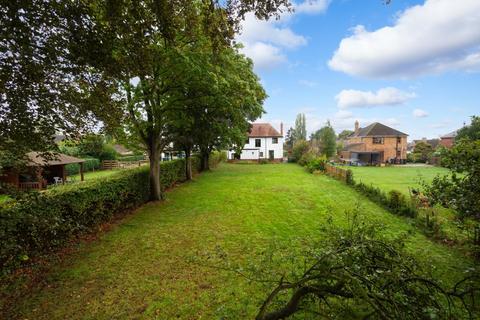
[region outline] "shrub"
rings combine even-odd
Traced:
[[[259,162],[259,164],[267,164],[270,162],[266,159],[261,159],[257,162]]]
[[[316,158],[316,154],[310,151],[304,153],[297,162],[298,162],[299,165],[304,166],[305,166]]]
[[[416,210],[413,206],[412,202],[407,199],[404,194],[396,190],[391,190],[389,193],[388,202],[388,206],[394,213],[405,216],[414,217],[416,216]]]
[[[89,231],[102,223],[110,220],[115,214],[140,205],[149,199],[149,181],[148,166],[121,171],[103,179],[93,180],[51,189],[41,193],[29,193],[17,201],[7,202],[0,206],[0,267],[4,274],[32,258],[49,252],[63,245],[74,236]],[[161,181],[164,189],[173,186],[177,181],[185,180],[185,159],[161,162]],[[195,156],[192,160],[192,170],[198,171],[199,165],[199,160]]]
[[[121,161],[128,162],[140,161],[145,160],[145,156],[143,154],[141,155],[137,155],[123,156],[117,157],[117,160]]]
[[[325,171],[326,168],[325,167],[327,160],[325,156],[321,157],[318,157],[310,161],[307,165],[307,170],[312,173],[312,172],[319,171]]]
[[[209,158],[209,163],[210,167],[215,167],[221,162],[225,162],[227,159],[227,153],[223,151],[214,151],[216,152],[212,152]]]
[[[98,158],[101,160],[113,160],[117,159],[118,154],[114,148],[110,145],[104,144],[102,147],[101,151],[98,155]]]
[[[299,140],[301,141],[297,141],[293,147],[292,152],[292,162],[298,162],[303,155],[304,154],[309,150],[309,146],[308,142],[304,140]]]
[[[351,169],[347,169],[346,179],[345,182],[349,185],[354,185],[355,183],[353,173]]]
[[[84,159],[85,161],[83,165],[84,169],[84,173],[85,172],[96,170],[101,168],[101,163],[99,159],[93,158],[87,158],[89,159]],[[75,175],[79,173],[80,169],[80,165],[78,164],[69,164],[65,166],[65,168],[68,176],[69,175]]]

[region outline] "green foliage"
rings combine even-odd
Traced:
[[[351,130],[344,130],[338,134],[338,138],[341,140],[343,140],[347,139],[347,137],[351,135],[352,133],[353,135],[353,131]]]
[[[432,146],[429,144],[425,142],[421,141],[421,142],[416,143],[411,158],[412,162],[422,163],[426,163],[430,160],[432,156],[434,151]]]
[[[306,151],[308,152],[303,153],[299,160],[298,159],[297,163],[302,166],[306,166],[317,157],[315,153],[311,151]]]
[[[294,140],[297,142],[301,140],[306,140],[307,136],[306,125],[306,121],[305,114],[301,113],[297,115],[295,122],[295,128],[293,132],[294,136]]]
[[[91,158],[87,158],[83,164],[83,168],[84,172],[87,172],[100,169],[101,167],[101,162],[99,159]],[[67,164],[65,167],[66,172],[68,176],[75,175],[77,175],[80,171],[80,164]]]
[[[328,158],[330,158],[334,156],[336,152],[336,134],[329,121],[328,120],[326,126],[321,129],[319,136],[319,140],[321,148],[321,153],[327,157]]]
[[[394,190],[389,191],[388,194],[379,188],[372,185],[368,185],[361,182],[358,182],[353,185],[355,189],[366,196],[372,201],[377,203],[383,206],[393,213],[399,215],[411,217],[413,218],[417,216],[417,210],[411,201],[404,196],[401,192]]]
[[[354,185],[355,183],[354,177],[353,173],[351,169],[347,169],[346,182],[349,185]]]
[[[450,176],[438,176],[433,180],[431,185],[424,184],[425,193],[432,204],[437,203],[455,209],[461,218],[470,217],[480,220],[480,183],[480,140],[468,140],[464,139],[457,142],[449,152],[445,153],[442,159],[442,163],[451,170]]]
[[[292,162],[298,162],[305,153],[307,153],[310,147],[307,141],[303,140],[298,140],[300,141],[296,141],[292,151]]]
[[[327,158],[324,156],[320,157],[316,157],[308,162],[307,165],[307,170],[311,173],[315,172],[316,171],[321,171],[321,172],[325,171],[325,166],[327,162]]]
[[[472,116],[471,119],[471,124],[460,129],[457,133],[456,140],[466,139],[471,140],[480,140],[480,117],[478,116]]]
[[[117,160],[127,162],[132,162],[146,160],[144,155],[142,154],[140,155],[135,155],[125,156],[121,156],[117,157]]]
[[[320,318],[337,319],[362,319],[366,317],[374,319],[433,319],[470,318],[479,311],[475,301],[480,296],[479,274],[468,270],[465,277],[450,289],[432,277],[428,266],[421,263],[405,249],[405,236],[390,239],[377,232],[383,227],[369,223],[356,212],[348,214],[349,224],[345,230],[331,225],[332,218],[327,221],[328,242],[323,241],[309,244],[309,249],[302,255],[286,257],[289,261],[302,261],[302,267],[290,271],[276,281],[268,281],[277,284],[262,305],[256,319],[261,320],[275,320],[284,319],[302,311],[310,312]]]
[[[135,207],[147,201],[149,195],[148,168],[143,167],[134,169],[123,170],[102,179],[98,179],[51,189],[45,192],[27,194],[13,202],[6,202],[0,209],[0,267],[5,272],[19,266],[25,261],[53,250],[64,245],[74,236],[92,229],[104,222],[108,221],[116,214]],[[171,188],[176,182],[185,180],[184,160],[180,159],[161,163],[161,178],[163,188]],[[199,163],[198,158],[194,158],[192,167],[198,173]],[[216,164],[223,157],[219,154],[212,157]]]

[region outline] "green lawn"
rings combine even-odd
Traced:
[[[84,173],[84,180],[88,180],[99,179],[107,177],[119,171],[121,169],[116,169],[118,170],[102,170],[87,172]],[[79,174],[77,175],[69,176],[77,181],[80,181],[80,176]]]
[[[386,191],[394,189],[409,195],[409,188],[417,188],[421,185],[421,181],[431,182],[436,175],[444,175],[448,173],[448,169],[439,167],[429,166],[416,167],[412,166],[371,167],[358,167],[352,166],[347,168],[352,170],[354,174],[354,179],[368,184],[372,184]]]
[[[344,211],[358,206],[369,219],[384,225],[389,236],[409,231],[413,232],[407,246],[418,258],[437,267],[435,274],[448,282],[461,276],[461,269],[472,263],[450,247],[432,242],[416,231],[406,219],[390,214],[342,183],[326,176],[309,174],[296,164],[246,165],[223,164],[217,169],[199,176],[192,182],[183,184],[168,193],[166,201],[145,205],[95,242],[83,243],[64,263],[54,266],[49,274],[45,276],[43,285],[28,291],[14,304],[12,312],[5,317],[38,319],[252,319],[271,288],[257,282],[252,282],[234,272],[218,268],[228,262],[232,268],[240,267],[246,274],[250,266],[261,265],[279,276],[295,261],[273,262],[264,259],[264,250],[274,248],[275,258],[299,250],[312,238],[327,241],[320,230],[330,214],[337,225],[345,225],[346,221]]]

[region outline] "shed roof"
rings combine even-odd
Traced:
[[[408,135],[404,133],[392,128],[378,122],[375,122],[364,128],[360,128],[358,134],[354,133],[349,137],[355,137],[376,136],[408,136]]]
[[[282,137],[282,136],[271,124],[267,123],[253,123],[249,132],[248,136],[251,137]]]
[[[67,164],[80,163],[85,162],[85,160],[71,156],[59,153],[53,154],[51,159],[46,159],[41,153],[37,152],[30,152],[26,154],[29,161],[28,166],[43,166],[62,165]]]

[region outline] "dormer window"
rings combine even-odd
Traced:
[[[384,138],[382,137],[373,137],[373,144],[384,144]]]
[[[272,140],[272,144],[278,144],[278,138],[277,137],[273,137]]]

